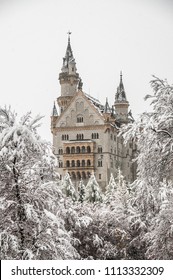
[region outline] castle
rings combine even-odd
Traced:
[[[134,120],[130,112],[128,112],[129,103],[127,100],[122,78],[122,72],[120,75],[120,82],[115,95],[115,103],[110,108],[107,98],[104,106],[96,99],[83,91],[82,86],[82,81],[77,71],[75,59],[72,51],[69,32],[67,47],[61,71],[59,75],[59,80],[61,88],[61,95],[57,98],[57,102],[59,109],[59,114],[55,102],[54,105],[51,120],[51,131],[53,135],[53,145],[54,153],[57,157],[58,161],[58,170],[61,179],[68,171],[73,182],[78,183],[82,177],[83,181],[87,181],[93,171],[99,184],[104,188],[108,184],[111,173],[116,176],[118,168],[122,169],[122,173],[127,182],[133,182],[136,176],[136,169],[133,160],[136,147],[135,143],[131,142],[124,146],[122,137],[118,135],[119,129],[122,124],[126,124]]]

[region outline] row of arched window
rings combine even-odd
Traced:
[[[90,178],[91,174],[90,172],[84,172],[86,171],[78,172],[80,171],[76,172],[70,172],[72,173],[69,172],[70,175],[72,180],[76,180],[77,179],[78,180],[83,179],[84,180]]]
[[[66,166],[67,168],[72,167],[86,167],[84,166],[88,167],[91,166],[91,162],[88,158],[88,160],[83,160],[79,161],[81,160],[75,160],[77,161],[73,160],[71,161],[67,160],[66,162]]]
[[[82,134],[77,134],[76,139],[79,140],[83,140],[84,139],[84,135]]]
[[[78,116],[77,119],[77,123],[83,123],[83,117],[82,116]]]
[[[69,140],[69,135],[65,134],[66,135],[62,135],[62,140]]]
[[[80,147],[78,145],[77,147],[73,147],[69,148],[71,147],[66,147],[66,154],[70,154],[71,152],[71,154],[78,153],[76,154],[83,153],[91,153],[91,147],[89,146],[85,147],[85,146]]]
[[[83,140],[84,139],[84,135],[82,134],[77,134],[76,137],[77,140]],[[99,134],[97,133],[92,133],[91,138],[94,139],[99,139]],[[67,134],[63,134],[61,138],[63,139],[61,140],[69,140],[69,135]]]

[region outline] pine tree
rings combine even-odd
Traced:
[[[79,191],[79,199],[78,199],[82,204],[84,202],[85,198],[85,186],[82,179],[81,178],[78,189]]]
[[[62,186],[62,190],[65,194],[67,197],[71,197],[73,201],[76,201],[77,197],[76,191],[70,177],[69,173],[67,172],[64,177],[63,179]]]
[[[98,202],[102,202],[102,195],[101,190],[97,182],[94,174],[92,174],[91,177],[90,177],[86,187],[86,200],[88,200],[88,201],[93,203]]]

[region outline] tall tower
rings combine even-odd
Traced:
[[[57,100],[59,106],[61,110],[61,112],[67,107],[75,93],[76,93],[77,87],[77,85],[79,81],[79,75],[77,72],[76,63],[73,54],[70,42],[70,36],[71,32],[68,32],[68,42],[66,51],[65,56],[63,59],[63,65],[61,69],[61,71],[59,75],[59,80],[61,87],[61,95]]]
[[[128,112],[129,102],[127,100],[125,91],[122,79],[122,71],[120,74],[120,82],[115,95],[115,100],[114,104],[115,110],[117,117],[117,118],[121,123],[121,121],[126,122],[128,118]]]

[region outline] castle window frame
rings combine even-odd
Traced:
[[[77,123],[83,123],[83,116],[81,115],[77,115]]]
[[[68,159],[66,162],[66,167],[70,167],[70,161]]]
[[[91,153],[91,147],[89,146],[87,146],[87,153]]]
[[[75,167],[75,160],[72,160],[71,165],[73,167]]]
[[[103,151],[102,146],[99,146],[98,149],[98,153],[102,153]]]
[[[98,167],[102,167],[102,160],[98,160]]]
[[[73,147],[75,146],[71,147],[71,154],[75,154],[75,147]]]
[[[77,146],[76,149],[76,153],[80,154],[81,150],[79,146]]]
[[[70,147],[66,147],[66,154],[70,154]]]
[[[87,166],[91,166],[91,162],[88,158],[87,162]]]

